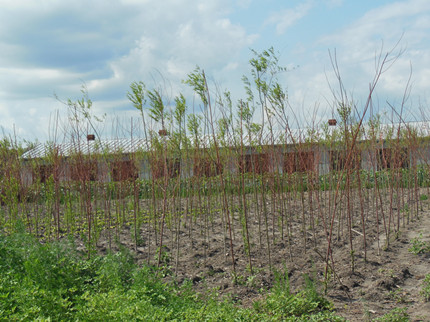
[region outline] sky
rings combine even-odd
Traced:
[[[391,51],[389,58],[396,58],[381,75],[373,96],[372,113],[379,113],[389,120],[396,118],[392,106],[408,121],[427,119],[430,82],[430,0],[300,0],[208,0],[202,1],[180,0],[105,0],[101,1],[19,0],[0,0],[0,128],[3,135],[33,142],[53,140],[54,132],[63,130],[57,120],[66,118],[68,108],[63,102],[82,98],[81,88],[84,84],[93,103],[92,112],[96,115],[107,115],[108,119],[121,120],[116,123],[126,124],[139,115],[126,96],[132,81],[143,81],[149,89],[162,85],[169,99],[184,92],[190,110],[199,111],[200,105],[182,80],[199,65],[204,70],[212,88],[230,91],[235,102],[245,96],[241,77],[250,75],[249,61],[253,56],[252,50],[259,52],[273,47],[279,58],[279,64],[288,70],[278,76],[278,81],[288,92],[290,109],[299,127],[321,122],[336,116],[335,98],[339,93],[332,61],[334,57],[346,92],[359,112],[363,110],[369,93],[369,85],[375,77],[375,68],[378,58]],[[115,133],[113,125],[103,125],[103,136],[124,135]]]

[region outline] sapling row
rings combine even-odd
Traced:
[[[3,231],[10,232],[23,228],[41,239],[49,240],[69,237],[82,243],[88,256],[103,248],[116,249],[119,244],[125,244],[144,256],[147,263],[161,267],[173,264],[176,273],[190,250],[201,252],[203,261],[209,264],[214,253],[221,250],[232,273],[238,275],[238,262],[245,261],[251,275],[256,267],[272,268],[281,261],[294,262],[296,255],[322,259],[325,265],[325,280],[337,272],[333,253],[337,246],[346,244],[349,251],[351,272],[355,270],[359,251],[366,262],[373,239],[377,242],[376,252],[380,255],[381,247],[390,247],[390,243],[409,222],[418,218],[426,199],[420,196],[430,185],[428,157],[428,132],[421,133],[406,125],[401,115],[405,101],[397,113],[398,121],[388,126],[381,123],[379,116],[369,112],[376,86],[392,55],[382,56],[365,105],[361,110],[348,98],[335,59],[332,64],[341,90],[333,93],[338,124],[335,128],[315,122],[301,124],[278,77],[287,70],[281,67],[276,53],[272,49],[255,54],[250,61],[251,75],[243,78],[246,97],[234,103],[228,91],[221,92],[207,81],[206,73],[198,67],[183,82],[192,89],[201,107],[191,106],[183,94],[168,98],[164,87],[149,88],[142,82],[132,82],[127,97],[141,117],[126,124],[112,123],[117,135],[130,141],[143,140],[144,144],[129,151],[113,148],[100,136],[107,120],[92,116],[92,103],[84,86],[82,100],[65,102],[69,112],[65,126],[58,124],[58,129],[64,129],[64,140],[75,143],[67,154],[56,141],[46,145],[44,157],[22,159],[25,148],[18,141],[3,137],[0,148],[0,192],[1,199],[0,224]],[[286,258],[277,259],[280,245],[286,249]],[[95,133],[95,142],[86,141],[86,134]],[[293,122],[301,126],[291,128]],[[88,150],[90,144],[98,148]]]

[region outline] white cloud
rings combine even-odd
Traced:
[[[153,33],[145,31],[146,23],[142,24],[143,35],[137,40],[132,48],[123,56],[110,62],[110,67],[113,72],[108,78],[93,81],[89,89],[94,90],[96,85],[101,90],[121,86],[124,93],[131,81],[146,79],[151,84],[151,75],[158,81],[168,80],[174,87],[180,84],[182,79],[198,65],[211,73],[215,70],[221,69],[234,63],[241,50],[250,46],[255,39],[256,35],[248,35],[243,28],[232,23],[229,19],[220,17],[212,12],[214,2],[210,6],[202,5],[194,11],[187,12],[179,21],[166,22],[163,31]]]
[[[397,2],[373,9],[368,12],[358,20],[354,22],[345,29],[321,39],[319,44],[330,45],[338,45],[353,55],[352,59],[361,58],[364,60],[373,59],[376,48],[380,47],[381,41],[390,44],[399,40],[402,34],[405,34],[402,44],[412,42],[414,45],[422,40],[422,28],[429,28],[421,22],[428,16],[430,8],[430,2],[421,0],[408,0],[410,1]]]
[[[40,133],[46,133],[42,139],[47,139],[54,124],[49,120],[55,110],[54,106],[58,106],[53,98],[36,98],[38,99],[24,100],[17,100],[7,101],[7,104],[0,101],[0,128],[4,129],[9,135],[16,135],[20,138],[30,138],[34,139],[38,137],[40,138]]]
[[[284,34],[288,28],[295,24],[299,20],[305,16],[313,6],[311,2],[309,1],[300,4],[292,10],[291,8],[282,10],[280,12],[272,13],[267,20],[267,24],[272,24],[276,25],[276,30],[278,34]]]
[[[0,126],[3,122],[21,124],[22,133],[46,138],[47,129],[42,129],[46,122],[41,122],[39,127],[31,127],[37,134],[24,130],[32,120],[23,120],[24,111],[31,111],[33,117],[48,118],[53,109],[52,105],[62,108],[55,100],[45,108],[34,108],[37,104],[47,103],[41,99],[51,99],[54,91],[63,99],[79,97],[81,85],[84,81],[99,112],[110,111],[116,106],[119,111],[127,108],[126,93],[132,81],[143,80],[151,86],[152,78],[157,82],[165,80],[170,81],[173,93],[179,91],[182,79],[198,64],[211,74],[218,70],[228,69],[232,70],[242,50],[251,47],[257,36],[249,34],[244,28],[228,19],[228,15],[233,9],[233,4],[225,0],[211,0],[197,4],[192,0],[141,1],[125,0],[116,2],[94,1],[88,3],[82,0],[71,2],[49,1],[2,1],[0,40],[0,49],[5,54],[0,59],[0,103],[2,107],[0,114]],[[245,2],[239,3],[245,6],[250,4]],[[9,99],[16,99],[14,104]]]
[[[240,8],[248,8],[251,4],[252,0],[236,0],[237,4]]]
[[[340,67],[346,88],[359,99],[365,96],[374,73],[374,60],[383,39],[385,51],[393,46],[404,32],[400,47],[406,47],[405,52],[383,77],[380,84],[381,98],[400,96],[409,76],[409,62],[413,64],[413,95],[427,95],[430,87],[430,49],[430,2],[423,0],[398,1],[374,8],[345,28],[320,38],[316,44],[300,37],[300,44],[284,38],[286,31],[308,15],[319,2],[309,0],[290,8],[273,13],[273,7],[248,0],[212,0],[197,3],[191,0],[154,0],[90,1],[11,1],[1,0],[0,58],[0,125],[11,131],[14,123],[25,138],[38,137],[42,140],[47,137],[50,113],[64,107],[52,98],[53,91],[61,98],[79,99],[81,85],[85,81],[97,114],[127,112],[134,115],[126,96],[131,81],[143,80],[149,87],[165,82],[166,94],[173,97],[180,91],[188,91],[180,82],[197,64],[204,69],[208,77],[232,92],[233,97],[242,91],[241,76],[247,73],[248,48],[263,49],[258,46],[269,41],[277,50],[280,45],[289,64],[302,66],[284,75],[281,81],[287,83],[292,105],[304,115],[314,115],[310,112],[317,104],[320,117],[331,113],[331,96],[325,74],[335,83],[326,49],[336,48]],[[270,34],[252,34],[245,28],[251,21],[254,29],[265,33],[263,26],[268,24],[275,26],[278,36]],[[343,0],[324,0],[323,5],[342,8]],[[313,40],[323,31],[314,30]]]
[[[343,6],[344,0],[326,0],[326,5],[333,8],[334,7],[340,7],[342,4]]]
[[[387,52],[395,47],[391,58],[402,52],[393,65],[387,64],[390,68],[381,76],[375,97],[384,106],[386,101],[401,102],[409,77],[411,63],[413,68],[412,79],[412,87],[409,105],[412,110],[416,108],[417,97],[428,95],[430,86],[427,66],[430,66],[430,56],[428,52],[428,46],[430,26],[427,19],[430,11],[430,2],[419,0],[409,0],[388,4],[371,10],[343,30],[339,30],[335,33],[321,38],[318,45],[327,48],[336,48],[337,60],[345,86],[363,104],[368,94],[369,85],[376,73],[376,63],[380,53],[383,57]],[[328,58],[326,59],[327,69],[331,69]],[[394,46],[399,42],[398,47]]]

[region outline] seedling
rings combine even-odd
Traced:
[[[416,255],[430,252],[430,243],[423,241],[422,239],[423,237],[421,232],[419,236],[412,239],[410,243],[411,245],[408,249],[408,251]]]

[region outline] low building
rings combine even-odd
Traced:
[[[90,135],[86,139],[60,144],[37,144],[22,155],[23,165],[21,172],[21,180],[26,186],[38,180],[43,183],[52,176],[53,180],[66,181],[96,181],[107,182],[139,179],[182,178],[197,176],[211,177],[223,173],[277,173],[314,172],[319,175],[327,174],[331,171],[340,171],[346,168],[378,171],[391,168],[406,168],[422,164],[427,164],[430,159],[430,122],[415,122],[401,124],[379,125],[376,130],[367,124],[361,127],[358,134],[353,130],[345,136],[340,127],[326,126],[318,130],[298,129],[259,136],[255,135],[232,138],[217,139],[218,155],[214,151],[214,142],[212,136],[203,136],[198,143],[187,137],[188,146],[166,147],[170,143],[168,135],[163,136],[162,145],[157,147],[142,138],[99,140]],[[350,148],[354,140],[354,149]]]

